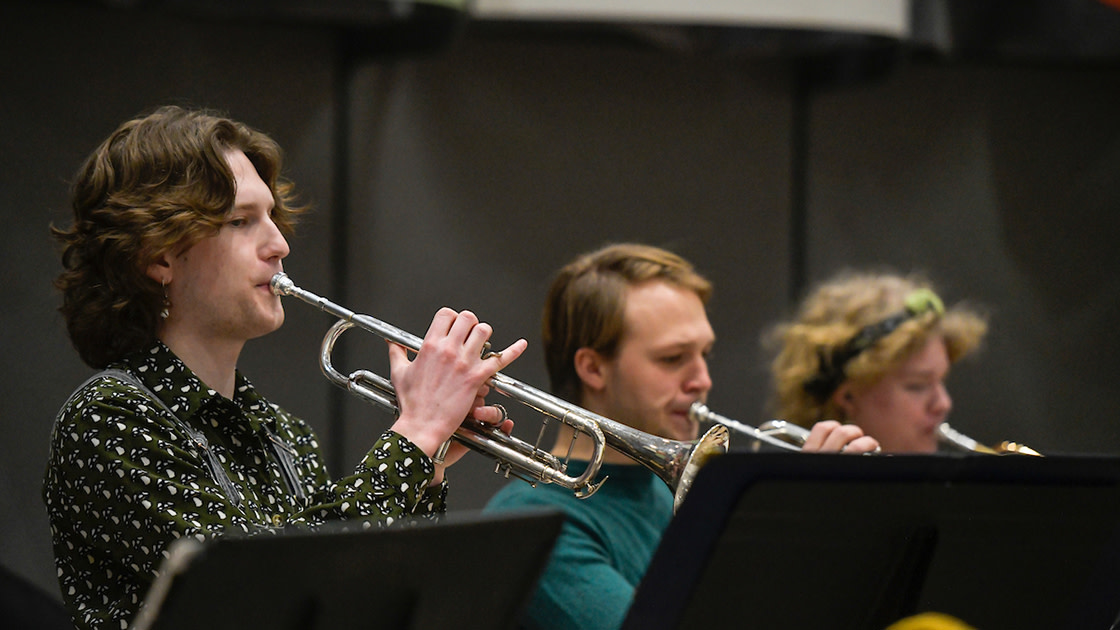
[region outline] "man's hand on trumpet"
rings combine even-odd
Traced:
[[[470,311],[457,312],[445,306],[436,313],[415,358],[410,359],[405,347],[389,342],[389,355],[391,378],[401,413],[391,429],[410,440],[432,458],[466,418],[470,417],[482,422],[495,425],[508,432],[513,426],[500,408],[486,406],[484,398],[490,389],[486,384],[491,377],[517,359],[528,346],[524,339],[518,340],[500,352],[485,352],[492,330],[490,325],[482,322]],[[437,466],[434,484],[442,483],[443,469],[457,461],[468,449],[453,441]]]

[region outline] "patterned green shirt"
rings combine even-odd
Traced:
[[[314,431],[304,422],[264,399],[239,372],[232,401],[205,386],[166,346],[158,342],[149,350],[132,356],[110,368],[126,371],[149,391],[103,372],[86,382],[62,408],[53,431],[43,494],[50,522],[58,577],[63,597],[78,629],[125,628],[138,610],[171,541],[187,535],[202,539],[228,532],[255,534],[289,526],[312,527],[341,518],[359,522],[365,527],[388,524],[408,515],[434,518],[445,511],[446,483],[428,489],[434,474],[434,464],[416,445],[390,430],[381,436],[352,475],[334,481],[328,475]]]

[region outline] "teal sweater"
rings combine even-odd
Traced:
[[[505,512],[541,508],[560,510],[566,515],[566,521],[537,589],[522,620],[522,626],[532,629],[617,629],[623,622],[634,593],[672,516],[672,494],[664,482],[640,465],[603,465],[599,478],[609,477],[597,493],[586,499],[578,499],[566,488],[544,484],[533,487],[522,481],[512,482],[496,494],[484,509],[488,512]],[[574,461],[567,472],[576,476],[586,468],[585,464]]]

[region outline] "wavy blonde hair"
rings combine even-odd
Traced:
[[[764,334],[763,344],[774,356],[771,365],[772,392],[768,410],[772,415],[806,427],[825,419],[845,420],[842,409],[833,402],[831,393],[812,392],[808,384],[827,368],[826,363],[863,329],[904,312],[906,297],[919,289],[935,290],[931,282],[920,274],[902,275],[892,272],[845,271],[817,286],[801,304],[793,320],[775,325]],[[944,339],[950,363],[954,363],[978,348],[987,330],[987,317],[968,305],[956,304],[942,314],[930,311],[911,317],[843,365],[842,382],[861,387],[875,383],[935,337]]]

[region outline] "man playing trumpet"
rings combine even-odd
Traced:
[[[61,591],[77,628],[123,628],[135,615],[170,543],[177,538],[260,532],[288,525],[312,527],[336,519],[383,525],[405,517],[433,517],[443,511],[447,487],[443,471],[466,451],[453,444],[440,465],[431,458],[468,415],[491,424],[504,423],[499,410],[482,404],[489,378],[524,352],[525,340],[481,358],[492,329],[467,311],[439,310],[412,361],[401,346],[389,346],[390,365],[401,414],[348,477],[330,479],[312,427],[265,399],[236,368],[245,341],[276,331],[285,318],[281,302],[270,290],[269,281],[282,267],[296,214],[291,185],[281,178],[281,150],[271,138],[242,124],[210,113],[169,107],[123,124],[85,161],[73,189],[73,225],[51,231],[63,245],[63,272],[56,281],[70,338],[84,362],[101,371],[82,385],[61,409],[53,432],[43,494],[48,512]]]
[[[692,403],[705,400],[712,384],[706,361],[716,338],[704,309],[712,287],[687,261],[668,251],[640,244],[617,244],[580,256],[559,271],[547,295],[543,316],[542,335],[552,392],[590,411],[651,434],[674,440],[696,440],[699,425],[688,416]],[[523,621],[528,628],[613,628],[621,625],[638,584],[673,513],[673,495],[660,478],[619,453],[607,449],[601,474],[610,478],[592,497],[581,500],[562,489],[544,485],[533,489],[522,483],[507,485],[487,504],[490,511],[509,511],[535,507],[561,509],[568,518]],[[872,451],[879,445],[855,427],[828,421],[813,427],[803,450],[860,453]],[[561,427],[553,453],[561,457],[567,455],[572,432]],[[588,459],[590,447],[576,440],[572,460]],[[573,474],[578,473],[579,462],[572,461]]]

